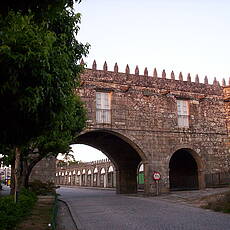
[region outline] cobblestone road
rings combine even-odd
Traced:
[[[194,230],[230,230],[230,215],[226,214],[218,213],[178,203],[162,200],[155,197],[141,197],[122,195],[118,195],[113,191],[107,191],[77,188],[60,188],[57,192],[62,195],[60,198],[66,201],[69,205],[72,214],[78,226],[78,230],[135,230]]]

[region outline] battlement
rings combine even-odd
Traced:
[[[198,74],[195,77],[195,81],[191,81],[193,80],[189,72],[185,78],[181,71],[178,77],[174,74],[173,70],[168,77],[164,69],[160,75],[155,67],[151,75],[146,67],[142,76],[137,65],[135,68],[134,74],[130,74],[130,68],[128,64],[126,65],[125,72],[119,72],[119,68],[116,62],[114,66],[113,71],[109,71],[107,63],[105,60],[102,70],[98,70],[97,65],[95,59],[92,65],[92,69],[88,68],[86,70],[82,77],[83,82],[84,80],[84,76],[87,76],[87,80],[93,81],[97,77],[97,81],[110,82],[121,84],[127,84],[130,86],[136,85],[135,86],[149,87],[152,88],[165,89],[170,91],[173,90],[184,91],[198,93],[216,95],[222,95],[223,91],[223,87],[230,84],[230,78],[227,85],[224,78],[221,85],[215,77],[212,83],[209,83],[208,77],[206,75],[202,83]],[[84,64],[83,60],[80,64]]]

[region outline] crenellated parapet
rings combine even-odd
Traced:
[[[227,126],[229,139],[228,142],[228,146],[230,146],[230,86],[225,86],[224,89],[224,96],[225,106],[227,121]]]
[[[86,75],[88,80],[93,81],[95,77],[99,81],[121,84],[127,84],[130,86],[135,86],[146,87],[177,91],[181,91],[197,93],[205,94],[210,95],[223,95],[223,89],[226,85],[225,79],[222,80],[222,86],[215,77],[211,84],[206,75],[202,81],[198,75],[195,76],[195,81],[193,81],[189,72],[186,77],[183,76],[182,72],[180,72],[177,78],[173,70],[168,77],[164,69],[160,75],[155,67],[153,71],[151,76],[146,66],[144,69],[144,73],[141,75],[137,64],[132,75],[128,64],[126,65],[125,72],[119,72],[119,68],[116,62],[114,66],[114,71],[109,71],[107,63],[105,62],[102,70],[98,69],[95,59],[92,65],[92,69],[87,69],[81,78],[84,82]]]

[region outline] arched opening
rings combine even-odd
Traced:
[[[109,166],[108,171],[108,187],[110,187],[110,188],[114,187],[114,171],[113,166]]]
[[[91,170],[88,170],[87,175],[87,186],[91,186],[91,174],[92,174]]]
[[[81,184],[82,186],[86,186],[86,178],[85,174],[85,172],[86,174],[85,169],[83,169],[81,177]]]
[[[181,149],[177,151],[176,151],[171,158],[169,164],[169,171],[170,189],[173,190],[186,190],[199,189],[199,165],[196,158],[198,158],[197,155],[194,159],[194,154],[197,154],[193,151],[188,149]]]
[[[77,173],[76,185],[81,185],[81,174],[79,170]]]
[[[98,186],[98,170],[96,167],[93,172],[93,185],[94,187]]]
[[[142,151],[131,141],[127,138],[122,135],[121,134],[106,130],[97,130],[93,131],[87,132],[78,136],[76,140],[76,144],[83,144],[88,145],[95,148],[99,150],[107,156],[111,161],[114,165],[116,169],[116,189],[117,193],[137,193],[137,169],[140,162],[146,160],[144,155]],[[102,182],[102,174],[100,170],[97,174],[100,174],[99,182],[102,186],[101,180]],[[104,184],[108,182],[108,178],[105,178],[105,174],[103,177]]]
[[[74,170],[72,174],[73,175],[72,180],[72,185],[76,185],[76,171]]]
[[[141,163],[138,168],[137,175],[137,179],[138,189],[143,190],[144,188],[144,165],[145,164]]]
[[[105,174],[106,172],[104,168],[102,168],[100,172],[100,187],[106,187],[106,175]]]

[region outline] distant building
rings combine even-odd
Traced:
[[[0,182],[6,184],[6,185],[10,185],[11,171],[11,167],[7,167],[7,166],[0,165]]]

